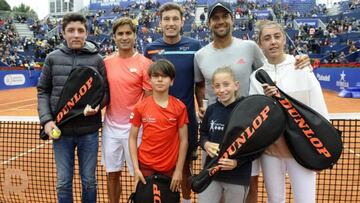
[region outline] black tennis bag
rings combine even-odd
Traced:
[[[333,166],[339,159],[342,152],[343,146],[341,138],[341,132],[334,127],[328,120],[311,108],[291,97],[278,88],[279,94],[272,96],[278,101],[278,105],[283,109],[287,119],[287,123],[284,135],[290,151],[297,162],[306,168],[313,170],[321,170],[334,167]],[[258,70],[256,74],[256,79],[261,83],[266,83],[272,86],[275,86],[275,84],[264,70]]]
[[[170,189],[171,178],[167,176],[160,174],[155,174],[151,176],[147,176],[145,179],[147,184],[143,184],[140,180],[138,183],[136,187],[136,191],[130,195],[129,200],[128,198],[128,203],[179,203],[180,201],[180,193],[178,192],[172,192]]]
[[[64,87],[57,105],[56,112],[55,122],[58,127],[70,121],[74,118],[79,116],[83,116],[83,111],[87,104],[91,105],[92,108],[95,108],[102,100],[104,96],[105,92],[105,83],[103,78],[101,74],[95,68],[91,67],[80,67],[72,70],[68,77]],[[50,137],[41,128],[40,137],[41,139],[46,140]]]
[[[219,158],[242,159],[247,161],[246,156],[258,156],[282,134],[285,128],[285,117],[280,107],[276,103],[274,99],[263,95],[252,95],[242,99],[233,110],[229,118],[229,122],[226,126],[223,140],[220,146],[219,156],[213,158],[198,175],[193,176],[191,180],[191,187],[194,192],[199,193],[206,189],[211,182],[215,174],[220,173],[221,169],[218,165]]]

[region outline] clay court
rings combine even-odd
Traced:
[[[32,119],[37,118],[37,110],[36,88],[27,88],[25,89],[20,89],[0,91],[0,115],[3,119],[0,128],[0,156],[1,160],[0,171],[0,202],[56,202],[55,187],[56,178],[53,158],[51,141],[43,141],[38,138],[39,125]],[[318,202],[351,202],[355,203],[360,202],[360,196],[359,192],[360,180],[358,171],[360,170],[360,144],[359,137],[360,127],[359,116],[356,120],[337,120],[335,124],[339,129],[347,133],[343,138],[345,144],[345,148],[342,157],[332,170],[326,170],[320,173],[318,177]],[[360,99],[351,99],[338,97],[335,92],[324,92],[326,102],[330,113],[342,113],[349,116],[353,113],[360,113]],[[98,181],[99,187],[98,198],[99,202],[107,202],[106,193],[105,169],[99,163],[98,168]],[[127,198],[132,190],[132,178],[124,170],[122,183],[124,191],[120,202],[127,202]],[[79,177],[76,174],[74,188],[75,202],[80,202]],[[260,182],[259,195],[259,202],[265,202],[265,195],[262,182]],[[9,121],[8,123],[5,116],[10,120],[21,117],[32,117],[31,122],[27,121],[15,122]],[[200,168],[200,160],[197,160],[194,165],[195,173],[198,173]],[[13,188],[14,193],[10,193],[10,188],[15,185],[22,186]],[[288,190],[289,202],[292,202],[289,188]],[[7,181],[7,176],[11,176],[11,181]]]
[[[37,105],[36,88],[23,88],[25,89],[4,90],[0,92],[0,116],[37,116]],[[328,91],[324,91],[324,95],[329,112],[330,113],[349,113],[360,112],[360,99],[348,98],[344,98],[338,97],[336,93]]]

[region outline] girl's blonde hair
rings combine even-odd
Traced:
[[[266,20],[260,20],[256,22],[255,26],[255,30],[257,30],[258,36],[254,38],[258,39],[257,40],[257,43],[260,44],[260,40],[262,33],[264,29],[264,28],[273,26],[279,28],[285,39],[286,37],[286,35],[284,30],[282,26],[278,23],[274,21]]]
[[[217,68],[213,74],[212,77],[211,81],[213,85],[214,83],[215,77],[216,75],[221,73],[225,73],[229,74],[232,78],[234,82],[239,81],[236,78],[234,71],[229,67],[231,66],[222,66],[218,68]],[[238,91],[240,90],[236,90],[235,93],[235,97],[238,97],[239,96]]]

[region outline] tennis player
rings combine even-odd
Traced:
[[[110,203],[118,203],[121,195],[121,188],[120,177],[125,161],[131,175],[133,175],[133,169],[128,146],[129,133],[131,125],[129,122],[129,116],[133,108],[146,96],[150,94],[151,88],[147,72],[152,61],[146,58],[141,54],[138,53],[135,47],[136,37],[136,26],[130,18],[126,17],[122,17],[114,22],[112,28],[113,38],[116,44],[118,51],[105,59],[106,72],[108,77],[110,100],[106,110],[103,129],[102,140],[102,162],[105,166],[107,174],[108,194]]]

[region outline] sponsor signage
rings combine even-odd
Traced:
[[[22,74],[7,74],[6,76],[5,74],[4,80],[4,84],[7,86],[12,86],[21,85],[25,84],[25,76]]]
[[[32,87],[37,85],[38,79],[40,75],[41,70],[0,70],[0,90],[9,89],[19,88]]]
[[[319,81],[322,88],[338,92],[348,87],[360,87],[360,69],[358,68],[340,67],[320,68],[322,67],[314,69],[314,73],[315,75]]]
[[[317,27],[318,25],[318,19],[316,18],[312,19],[308,18],[310,19],[298,19],[294,20],[300,25],[304,25],[307,24],[309,26]]]

